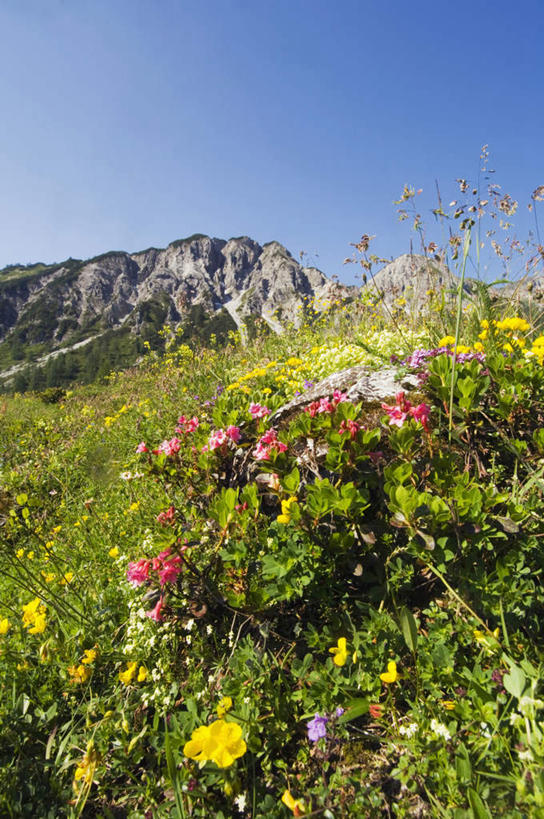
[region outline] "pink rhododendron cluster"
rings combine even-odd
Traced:
[[[258,419],[266,417],[270,414],[270,410],[265,406],[263,406],[258,403],[251,403],[249,407],[249,412],[253,419]]]
[[[341,422],[339,429],[339,434],[349,433],[351,440],[355,439],[357,432],[361,429],[361,425],[355,421],[348,419]]]
[[[260,439],[252,453],[253,457],[257,460],[269,460],[270,456],[273,451],[279,452],[283,452],[287,450],[287,445],[278,440],[276,429],[269,429]]]
[[[410,401],[406,398],[404,392],[400,391],[396,396],[396,401],[395,405],[390,405],[383,403],[381,405],[388,415],[390,425],[402,427],[407,418],[411,416],[417,421],[421,423],[427,433],[429,431],[428,422],[430,414],[430,408],[427,404],[422,403],[417,406],[412,405]]]
[[[166,510],[164,510],[157,515],[157,522],[163,525],[173,525],[175,518],[175,506],[171,506]]]
[[[231,425],[225,429],[213,430],[209,437],[208,444],[202,447],[202,452],[213,451],[221,448],[225,448],[229,441],[235,443],[239,442],[241,435],[239,427]]]
[[[178,425],[175,430],[176,433],[185,435],[190,434],[196,430],[199,426],[199,421],[198,417],[194,416],[190,419],[187,418],[183,415],[181,415],[178,420]]]
[[[164,454],[170,457],[174,455],[179,452],[181,445],[181,441],[176,437],[171,438],[173,439],[163,441],[156,450],[152,450],[154,454]]]
[[[306,407],[305,410],[312,418],[318,414],[329,413],[329,414],[333,413],[339,403],[347,401],[347,394],[342,392],[339,390],[335,390],[332,395],[332,399],[326,398],[322,398],[313,402]]]

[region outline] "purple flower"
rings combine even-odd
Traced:
[[[335,714],[337,718],[343,715],[345,711],[346,710],[342,707],[337,707],[335,711]]]
[[[316,712],[314,719],[307,723],[308,737],[310,741],[315,742],[322,738],[326,738],[326,725],[329,720],[328,716],[321,716]]]

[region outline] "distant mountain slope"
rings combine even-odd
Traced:
[[[71,260],[56,265],[12,266],[0,271],[0,380],[12,379],[31,363],[58,360],[58,351],[78,350],[78,366],[81,370],[82,356],[92,356],[100,339],[110,345],[112,335],[121,334],[126,348],[135,353],[134,338],[146,339],[165,322],[207,325],[209,330],[222,332],[255,318],[262,318],[277,332],[285,322],[296,321],[305,299],[321,300],[346,296],[350,289],[332,281],[317,269],[300,265],[282,245],[274,241],[262,246],[246,236],[224,240],[199,234],[170,244],[165,250],[152,248],[136,253],[110,252],[87,261]],[[121,359],[120,366],[132,363]]]

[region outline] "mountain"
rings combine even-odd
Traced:
[[[261,320],[278,332],[286,322],[297,322],[305,302],[344,298],[352,290],[329,279],[315,267],[302,267],[280,243],[273,241],[262,246],[247,236],[225,240],[199,234],[170,244],[164,249],[151,248],[136,253],[110,252],[86,261],[72,259],[53,265],[9,266],[0,272],[0,383],[17,388],[44,386],[39,370],[49,368],[44,381],[50,385],[80,377],[87,381],[113,367],[126,366],[135,360],[145,341],[156,343],[158,331],[166,322],[185,325],[188,334],[226,336],[229,330]],[[39,365],[34,381],[24,384],[22,374],[28,373],[29,366]]]
[[[458,286],[459,280],[442,262],[416,254],[403,254],[387,264],[363,285],[362,292],[369,300],[378,303],[382,302],[389,306],[405,302],[404,306],[406,310],[419,309],[428,301],[430,296],[443,292],[454,292]],[[470,293],[470,285],[465,282],[465,292]]]

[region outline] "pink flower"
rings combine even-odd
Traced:
[[[161,512],[157,515],[157,522],[163,525],[171,525],[174,523],[175,513],[175,507],[171,505],[168,509]]]
[[[333,395],[333,402],[336,407],[339,403],[344,402],[348,400],[347,393],[344,393],[337,389],[338,390],[334,390]]]
[[[175,431],[179,434],[189,434],[193,432],[197,429],[199,425],[199,420],[195,415],[192,419],[188,419],[182,414],[178,420],[178,426]]]
[[[167,583],[175,583],[179,574],[183,571],[183,567],[181,564],[181,559],[179,556],[175,556],[168,561],[163,563],[162,569],[158,572],[160,585],[163,586]]]
[[[153,609],[145,613],[147,617],[148,617],[156,622],[162,621],[161,611],[163,606],[163,600],[161,596]]]
[[[241,435],[239,427],[231,425],[226,428],[225,432],[228,438],[236,444],[240,439]]]
[[[263,418],[270,414],[270,410],[265,406],[263,406],[257,403],[251,403],[249,409],[250,414],[251,414],[253,419],[258,419]]]
[[[136,562],[129,563],[127,570],[127,580],[135,586],[139,586],[148,580],[149,571],[151,566],[151,561],[142,557],[141,559]]]
[[[361,425],[350,419],[345,420],[347,421],[342,421],[339,428],[339,433],[342,434],[349,432],[352,441],[356,436],[361,427]]]
[[[158,452],[166,455],[171,456],[175,454],[180,451],[181,441],[177,437],[173,437],[173,438],[169,440],[165,440],[160,444],[158,448]]]
[[[396,396],[396,404],[394,405],[381,404],[382,409],[386,411],[389,416],[389,421],[390,425],[395,425],[399,427],[402,427],[409,413],[412,406],[410,402],[405,397],[403,392],[399,392]]]
[[[210,450],[214,450],[218,449],[227,443],[228,438],[226,433],[224,429],[219,429],[212,432],[209,438],[208,445]]]
[[[274,429],[269,429],[260,439],[252,453],[253,457],[257,460],[269,460],[270,456],[273,451],[280,452],[285,452],[287,449],[287,445],[278,440],[276,430]]]
[[[149,451],[146,444],[142,441],[138,446],[136,450],[137,453],[144,453]]]
[[[426,403],[421,403],[416,407],[412,407],[410,411],[415,420],[421,423],[426,432],[429,432],[428,422],[430,414],[430,408]]]

